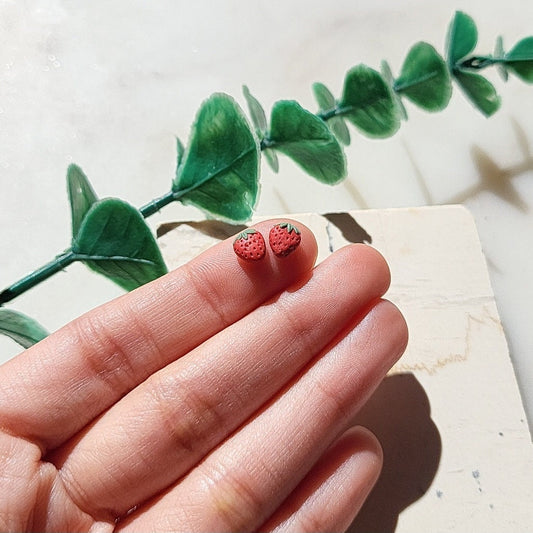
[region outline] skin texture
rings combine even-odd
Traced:
[[[296,531],[343,531],[349,526],[379,475],[382,461],[380,443],[364,428],[350,428],[350,421],[403,351],[408,340],[404,318],[392,303],[382,299],[391,278],[382,255],[365,245],[351,245],[336,252],[315,268],[316,244],[312,233],[300,224],[302,243],[290,256],[279,260],[270,250],[261,262],[249,263],[238,260],[232,249],[233,238],[222,242],[178,270],[86,314],[0,367],[0,530],[21,531]],[[265,234],[275,221],[267,221],[255,227]]]

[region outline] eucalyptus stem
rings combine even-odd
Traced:
[[[505,63],[505,60],[502,58],[498,58],[488,55],[490,56],[472,56],[465,59],[458,64],[458,69],[463,68],[470,69],[479,70],[498,64]]]
[[[157,266],[144,273],[143,284],[161,274],[166,268],[150,230],[139,215],[146,219],[172,202],[190,199],[193,204],[209,213],[241,222],[251,216],[251,208],[258,193],[258,169],[257,136],[265,159],[274,171],[278,172],[278,152],[291,158],[310,175],[323,183],[334,185],[346,177],[346,159],[342,147],[350,144],[350,134],[345,121],[369,137],[384,138],[394,135],[407,116],[402,98],[429,112],[440,111],[447,106],[452,93],[452,81],[458,84],[471,102],[487,117],[496,112],[500,105],[500,98],[491,82],[476,71],[496,65],[505,81],[509,72],[533,84],[533,36],[522,39],[510,51],[504,51],[502,37],[497,39],[493,54],[478,55],[473,52],[477,42],[477,29],[472,17],[456,11],[448,32],[446,60],[429,43],[419,42],[410,48],[396,80],[386,61],[382,62],[381,73],[364,64],[356,65],[346,73],[341,97],[337,100],[324,84],[317,82],[312,86],[320,110],[315,114],[302,108],[296,101],[284,100],[274,103],[269,125],[263,108],[247,88],[243,88],[256,136],[238,106],[229,96],[217,93],[204,102],[196,118],[187,158],[182,162],[186,148],[177,140],[178,159],[177,180],[169,191],[138,209],[117,199],[98,200],[88,180],[79,167],[71,165],[67,173],[74,239],[81,230],[85,236],[86,253],[76,253],[69,249],[50,262],[0,292],[0,305],[10,301],[78,259],[129,290],[137,284],[140,265]],[[118,231],[121,241],[115,243],[114,226],[121,217],[127,217],[128,238]],[[199,151],[215,140],[218,146],[213,157]],[[127,244],[135,242],[131,232],[145,246],[140,250]],[[221,205],[213,207],[219,198],[222,187],[226,187]],[[240,176],[240,180],[224,180],[232,172]],[[133,274],[124,267],[128,259],[133,265]],[[122,261],[118,270],[105,262],[112,263]],[[195,188],[204,193],[190,198]],[[228,146],[228,154],[221,153],[224,146]],[[216,113],[216,128],[211,124]],[[116,250],[110,244],[119,246]]]
[[[21,279],[5,289],[0,294],[0,305],[7,303],[65,268],[72,263],[80,259],[80,256],[74,253],[72,249],[68,249],[53,260],[36,270],[25,276]],[[178,199],[179,196],[171,190],[165,194],[151,201],[138,209],[144,218],[146,218],[152,215],[170,203]]]
[[[173,191],[171,190],[165,194],[151,201],[145,205],[138,209],[145,219],[146,218],[152,215],[176,199]]]
[[[56,257],[56,258],[40,268],[34,271],[4,290],[0,294],[0,305],[6,303],[60,271],[76,260],[76,256],[70,248]]]
[[[323,121],[327,121],[337,116],[340,116],[347,112],[347,110],[338,106],[326,111],[322,111],[318,113],[317,112],[317,117],[323,120]]]

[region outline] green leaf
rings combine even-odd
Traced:
[[[0,334],[6,335],[25,348],[28,348],[50,334],[37,322],[33,319],[22,313],[1,307],[0,310]]]
[[[533,36],[530,36],[519,41],[505,56],[505,63],[509,70],[510,70],[523,80],[529,83],[533,83]]]
[[[214,94],[202,104],[192,127],[189,143],[172,185],[175,198],[186,204],[191,204],[217,217],[233,221],[244,221],[250,218],[257,200],[259,191],[259,172],[260,152],[259,145],[241,109],[230,96],[223,94]]]
[[[496,40],[495,48],[494,53],[494,59],[499,60],[504,60],[505,55],[503,45],[503,38],[499,35]],[[505,82],[509,81],[508,80],[508,71],[505,65],[505,61],[498,61],[496,64],[497,71]]]
[[[400,125],[400,118],[398,110],[392,95],[392,91],[383,78],[378,72],[365,65],[361,64],[348,71],[345,78],[342,100],[339,105],[343,116],[370,137],[387,137],[393,135],[398,129]]]
[[[337,108],[337,103],[333,95],[325,85],[319,82],[315,82],[312,86],[313,91],[321,112],[326,112],[334,110]],[[333,116],[326,121],[331,130],[342,144],[348,146],[351,141],[349,131],[343,119],[339,116]]]
[[[478,74],[462,71],[456,71],[455,78],[466,95],[475,106],[486,116],[490,116],[498,110],[501,104],[501,100],[494,87],[486,78]]]
[[[126,290],[132,290],[165,274],[167,270],[159,249],[150,229],[139,211],[128,203],[116,198],[108,198],[99,201],[92,206],[84,219],[77,236],[72,242],[72,252],[93,270],[108,277]]]
[[[178,168],[181,164],[185,150],[185,148],[183,144],[180,139],[176,136],[177,163],[176,168]]]
[[[323,83],[319,82],[315,82],[312,86],[313,93],[318,104],[320,111],[326,111],[331,110],[335,108],[337,104],[335,99],[333,95],[327,87]]]
[[[247,103],[251,119],[256,131],[260,138],[263,138],[267,130],[267,124],[265,112],[259,101],[251,94],[247,86],[245,84],[243,87],[243,93]]]
[[[279,161],[276,153],[273,149],[265,148],[262,153],[263,153],[267,162],[271,168],[275,173],[279,173]]]
[[[449,27],[446,40],[447,60],[450,71],[453,71],[457,63],[466,56],[473,51],[476,45],[478,37],[477,30],[474,20],[468,15],[461,11],[457,11]]]
[[[390,88],[392,96],[399,111],[401,120],[407,120],[408,118],[407,112],[405,107],[399,95],[394,89],[394,78],[390,66],[386,60],[382,60],[381,65],[381,73],[385,81]]]
[[[349,131],[347,126],[342,117],[334,117],[327,121],[327,123],[331,130],[339,141],[346,146],[350,146],[351,139]]]
[[[414,103],[428,111],[438,111],[446,108],[451,96],[451,84],[448,69],[443,59],[429,43],[419,42],[410,49],[403,64],[400,76],[394,84],[394,90],[405,96]]]
[[[460,63],[475,47],[477,43],[477,31],[475,23],[471,17],[462,12],[458,11],[455,15],[448,32],[446,45],[448,66],[458,84],[471,102],[487,117],[493,114],[499,109],[501,102],[500,98],[491,82],[479,74],[471,72],[466,68],[461,67]]]
[[[325,123],[314,114],[304,109],[296,101],[277,101],[272,110],[269,140],[273,143],[273,147],[291,158],[308,173],[320,181],[327,184],[336,184],[346,176],[346,164],[344,152],[337,140]]]
[[[72,234],[74,239],[77,235],[80,227],[85,216],[91,207],[98,199],[88,179],[79,166],[72,164],[68,167],[67,174],[67,188],[71,208]]]

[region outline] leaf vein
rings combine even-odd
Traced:
[[[243,159],[251,153],[256,149],[255,145],[243,151],[237,156],[229,163],[212,173],[208,173],[205,177],[199,180],[190,186],[184,189],[178,189],[175,191],[176,195],[176,198],[183,196],[192,191],[202,186],[211,180],[227,172],[238,162]]]

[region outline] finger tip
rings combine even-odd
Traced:
[[[382,296],[386,293],[390,286],[391,280],[391,272],[388,263],[382,254],[372,246],[361,243],[353,243],[340,248],[335,254],[339,263],[337,268],[341,268],[351,273],[352,279],[369,285],[373,287],[373,293],[378,297]]]
[[[218,270],[223,269],[226,275],[230,274],[239,283],[251,284],[251,289],[263,291],[266,287],[275,286],[281,289],[306,278],[314,267],[318,253],[317,241],[313,233],[306,225],[294,220],[283,218],[273,218],[250,225],[248,229],[252,229],[261,234],[264,240],[265,254],[260,260],[247,260],[238,256],[234,248],[234,243],[242,231],[228,238],[224,241],[206,251],[195,263],[210,264],[206,268]],[[296,227],[300,233],[301,239],[299,246],[291,253],[285,257],[276,256],[269,243],[269,235],[271,228],[285,221]]]
[[[396,358],[398,359],[402,356],[406,349],[409,341],[409,330],[407,321],[403,313],[394,303],[384,298],[381,302],[382,312],[386,313],[385,321],[389,326],[389,334],[393,337],[395,345],[397,348]]]
[[[381,466],[383,462],[383,449],[379,440],[371,430],[363,426],[354,426],[345,433],[345,437],[352,448],[365,453],[372,459],[381,471]]]
[[[383,288],[383,294],[387,291],[390,285],[391,279],[391,271],[388,262],[383,254],[374,247],[370,245],[361,243],[354,244],[357,250],[357,253],[367,261],[368,267],[374,271],[381,281]]]

